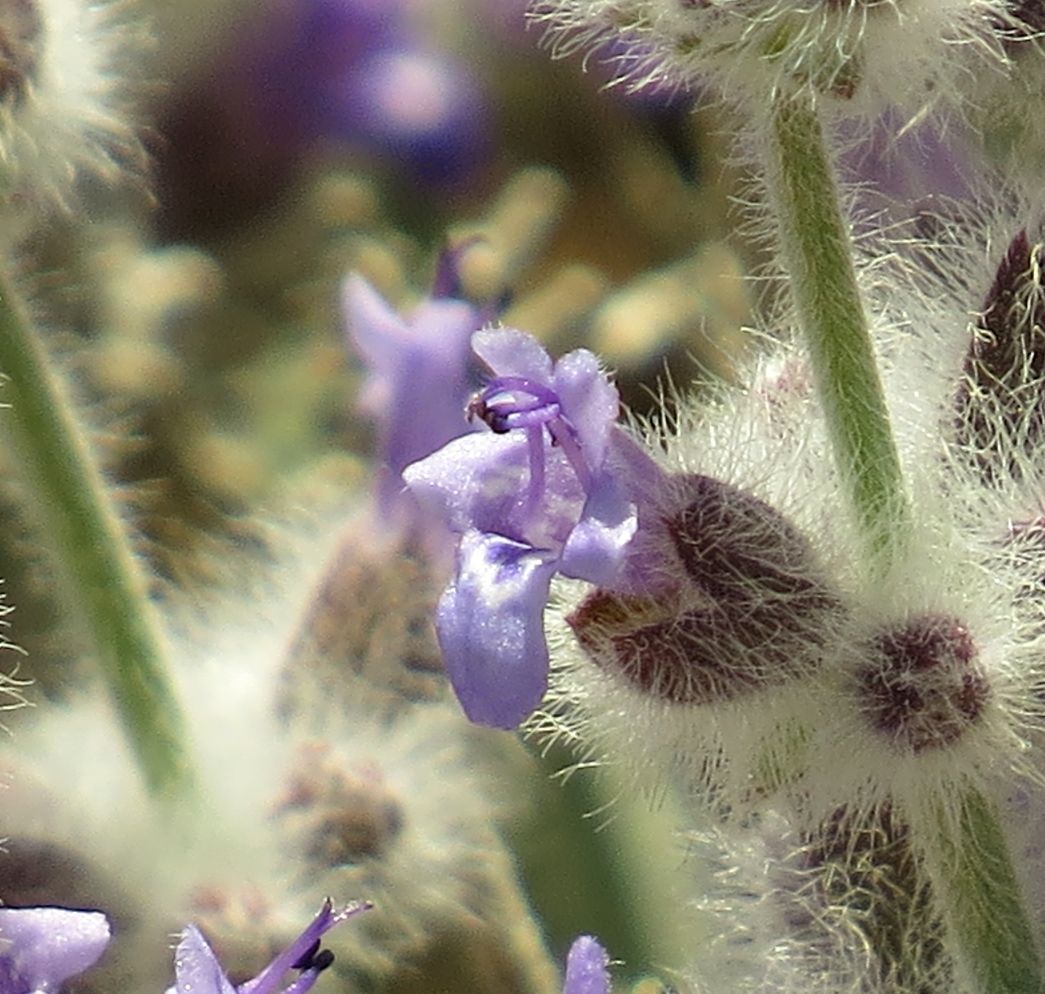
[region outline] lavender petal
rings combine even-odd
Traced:
[[[469,719],[476,723],[506,729],[516,728],[540,703],[546,690],[549,659],[543,628],[543,614],[556,561],[527,545],[472,529],[462,537],[456,578],[443,594],[437,610],[437,630],[450,681]]]
[[[105,915],[95,911],[77,911],[58,908],[42,907],[38,908],[0,908],[0,994],[25,994],[56,991],[65,980],[86,970],[98,960],[110,939],[110,928]]]
[[[568,954],[563,994],[610,994],[610,980],[607,968],[608,958],[606,952],[595,938],[588,936],[580,936],[574,941]]]

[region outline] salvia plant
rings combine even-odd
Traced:
[[[0,0],[0,162],[5,232],[0,290],[5,495],[61,618],[71,673],[51,700],[36,699],[4,600],[0,648],[10,662],[0,693],[12,732],[3,749],[5,851],[0,860],[0,994],[166,990],[181,994],[303,994],[317,984],[346,991],[463,990],[609,994],[611,958],[596,938],[576,938],[561,970],[530,907],[504,826],[520,809],[509,770],[533,761],[520,740],[599,768],[605,798],[660,803],[691,885],[650,897],[664,855],[631,839],[623,914],[691,923],[672,983],[685,990],[907,994],[1031,994],[1045,990],[1045,618],[1045,255],[1040,173],[1045,15],[1030,1],[534,0],[526,17],[555,56],[596,53],[627,91],[695,95],[735,123],[732,158],[751,178],[736,211],[759,248],[754,344],[692,390],[668,384],[646,415],[629,414],[608,366],[588,347],[555,349],[510,316],[512,284],[540,247],[561,191],[550,175],[532,171],[510,183],[489,225],[450,231],[419,301],[400,308],[372,273],[393,268],[372,230],[340,287],[346,351],[362,372],[356,402],[375,430],[367,472],[314,479],[267,516],[202,597],[162,584],[101,445],[100,383],[121,381],[106,339],[58,352],[31,296],[32,237],[86,220],[84,186],[146,173],[132,97],[148,83],[149,35],[125,4],[55,0]],[[324,65],[309,65],[295,35],[277,61],[280,72],[368,93],[367,43],[394,54],[407,15],[398,3],[313,0],[290,18],[323,49]],[[130,327],[136,371],[191,390],[158,327],[219,292],[204,258],[139,249],[131,285],[156,298],[149,308],[125,309],[110,278],[107,314]],[[968,196],[885,211],[873,178],[848,179],[865,135],[887,128],[897,150],[912,133],[961,145]],[[458,121],[407,67],[404,96],[351,135],[361,143],[417,112]],[[240,59],[254,86],[277,42],[266,38]],[[685,268],[634,293],[686,295]],[[339,38],[352,57],[341,77],[332,62]],[[159,399],[142,421],[165,422]],[[313,84],[304,123],[316,128]]]

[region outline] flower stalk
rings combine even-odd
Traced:
[[[1017,878],[992,804],[979,792],[968,788],[961,797],[957,823],[938,810],[940,866],[929,866],[936,878],[955,955],[975,981],[978,989],[991,994],[1015,994],[1043,989],[1041,966],[1032,932],[1021,905]]]
[[[807,345],[838,468],[850,492],[857,519],[875,563],[884,571],[904,543],[909,513],[907,495],[853,263],[849,235],[840,210],[835,183],[825,150],[821,125],[811,96],[778,94],[771,109],[767,179],[778,217],[781,249],[801,330]]]
[[[146,583],[59,377],[55,373],[8,278],[0,275],[0,369],[5,377],[4,392],[8,407],[3,418],[35,496],[35,507],[42,517],[43,533],[48,536],[51,552],[59,566],[70,602],[78,609],[131,748],[148,787],[155,796],[184,797],[192,781],[181,712],[168,678],[162,641],[148,597]]]

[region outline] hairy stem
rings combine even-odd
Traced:
[[[932,867],[956,958],[983,994],[1024,994],[1044,990],[1041,966],[1030,926],[1025,916],[1015,873],[993,806],[982,794],[968,787],[961,798],[957,823],[938,812],[940,865]]]
[[[856,280],[849,235],[839,206],[835,183],[824,147],[821,126],[811,99],[804,95],[778,95],[770,113],[768,182],[778,215],[782,253],[840,473],[848,486],[855,514],[876,563],[885,568],[907,535],[908,501],[862,301]]]
[[[150,790],[157,795],[183,795],[191,782],[180,713],[165,670],[164,651],[142,574],[60,378],[56,375],[23,307],[6,276],[0,274],[0,370],[4,376],[3,395],[8,408],[1,417],[33,495],[33,512],[40,515],[41,530],[64,582],[66,598],[77,611],[89,637],[131,747]]]
[[[778,212],[781,246],[803,335],[806,340],[839,471],[845,481],[875,569],[884,572],[905,544],[909,519],[908,500],[852,259],[851,245],[812,97],[786,94],[776,97],[770,116],[768,182]],[[1009,994],[1042,990],[1040,967],[1005,841],[991,804],[970,787],[962,798],[961,817],[950,823],[940,818],[937,845],[921,845],[931,862],[933,851],[944,854],[933,870],[951,950],[984,994]]]

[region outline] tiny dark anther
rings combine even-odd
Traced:
[[[600,666],[617,672],[641,691],[677,704],[703,704],[724,701],[796,678],[817,663],[822,643],[843,607],[821,579],[805,537],[770,506],[737,488],[696,475],[687,481],[689,503],[682,511],[662,521],[687,578],[668,596],[640,598],[597,589],[566,619],[581,645]]]
[[[484,393],[480,392],[474,395],[469,401],[466,408],[466,416],[469,421],[479,420],[487,424],[492,431],[497,434],[507,434],[511,428],[505,423],[505,413],[488,406]]]
[[[916,753],[948,745],[956,741],[978,721],[990,697],[990,686],[978,660],[977,650],[969,631],[958,619],[931,615],[914,619],[877,636],[870,644],[870,661],[859,672],[857,677],[862,711],[875,729],[885,735],[901,748]]]
[[[322,949],[313,958],[310,965],[311,969],[318,973],[322,972],[330,967],[335,962],[335,954],[329,949]]]
[[[1016,233],[999,265],[985,299],[965,363],[957,398],[957,431],[959,443],[969,447],[975,463],[986,480],[993,481],[1001,474],[1017,473],[1017,453],[1026,452],[1040,441],[1045,427],[1045,394],[1040,387],[1045,373],[1045,293],[1041,284],[1041,272],[1045,257],[1042,244],[1031,244],[1025,229]],[[1000,445],[1015,446],[1015,451],[1000,450]]]

